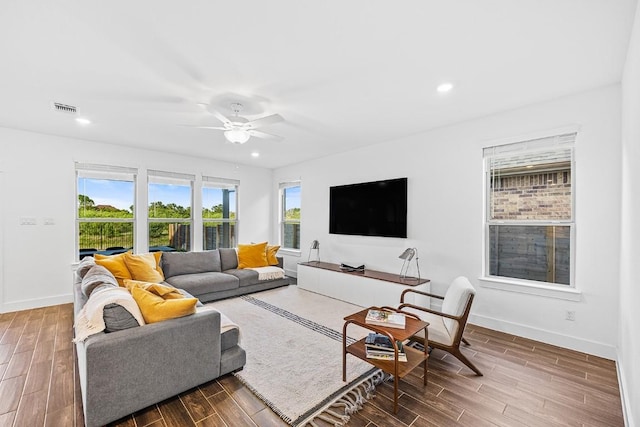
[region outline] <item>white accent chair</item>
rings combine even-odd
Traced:
[[[444,297],[412,289],[403,291],[398,309],[416,314],[423,320],[429,323],[428,330],[428,345],[451,353],[479,376],[483,375],[479,369],[460,351],[460,343],[463,342],[467,345],[471,345],[462,337],[465,328],[475,294],[475,290],[467,278],[460,276],[451,283]],[[428,308],[404,302],[406,293],[414,293],[443,300],[441,312]],[[411,340],[425,345],[424,332],[411,337]]]

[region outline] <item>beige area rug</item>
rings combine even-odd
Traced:
[[[307,291],[293,285],[237,298],[209,303],[240,326],[240,341],[247,354],[247,362],[243,370],[236,373],[237,377],[287,423],[294,426],[315,425],[314,420],[322,419],[336,425],[342,425],[349,420],[349,415],[361,408],[363,403],[373,396],[375,386],[383,380],[383,374],[371,365],[352,356],[347,355],[347,382],[342,382],[342,331],[344,317],[363,308]],[[366,329],[349,326],[347,333],[349,343],[367,335]]]

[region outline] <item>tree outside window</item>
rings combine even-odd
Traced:
[[[232,248],[236,246],[237,226],[237,189],[238,183],[215,178],[203,177],[202,200],[203,238],[203,249],[208,250],[223,248]]]
[[[283,249],[291,249],[300,250],[301,207],[301,187],[299,183],[289,183],[287,184],[281,184],[280,195],[281,193],[281,245]]]
[[[192,229],[192,185],[194,177],[170,173],[154,171],[149,171],[148,198],[149,202],[148,215],[148,242],[150,250],[165,250],[191,251]]]
[[[77,225],[78,259],[98,253],[111,255],[124,252],[134,248],[135,202],[135,171],[130,169],[97,165],[88,165],[78,164],[76,167],[77,181],[76,185],[77,199],[76,221]]]

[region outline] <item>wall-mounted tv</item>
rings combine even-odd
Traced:
[[[330,216],[329,233],[334,234],[372,236],[407,238],[407,178],[398,178],[379,181],[337,186],[330,187]]]

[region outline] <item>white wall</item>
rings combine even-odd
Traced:
[[[76,257],[75,238],[75,162],[106,164],[139,168],[146,173],[146,169],[154,169],[236,179],[241,180],[238,197],[239,211],[239,242],[267,240],[271,233],[271,211],[270,186],[272,171],[267,169],[236,165],[223,162],[53,136],[4,128],[0,128],[0,169],[5,173],[1,200],[3,237],[3,250],[0,254],[4,267],[1,272],[4,286],[1,293],[0,312],[19,310],[71,301],[71,265]],[[38,225],[20,225],[21,217],[35,217]],[[55,225],[43,225],[43,218],[54,218]]]
[[[620,278],[620,303],[618,345],[618,362],[619,376],[624,399],[627,403],[626,407],[627,424],[631,427],[635,426],[640,420],[640,367],[638,363],[640,359],[640,311],[638,307],[640,300],[640,282],[635,274],[640,256],[640,114],[640,6],[638,6],[622,82],[622,200]]]
[[[306,261],[310,242],[314,239],[320,240],[322,260],[337,263],[345,260],[360,261],[373,269],[398,273],[402,262],[397,257],[405,247],[418,247],[423,277],[431,278],[433,291],[443,293],[451,280],[460,275],[468,276],[479,292],[473,310],[473,322],[509,332],[611,358],[615,357],[618,299],[620,175],[620,86],[615,85],[553,101],[521,108],[390,142],[275,170],[273,192],[280,180],[295,176],[302,178],[302,254],[301,258],[289,257],[286,261],[289,269],[299,260]],[[583,293],[579,302],[509,292],[480,287],[478,279],[482,274],[483,202],[483,174],[482,147],[504,138],[522,136],[576,124],[581,127],[576,144],[576,286]],[[328,235],[329,186],[404,176],[409,177],[408,239],[398,239]],[[566,310],[576,311],[576,322],[565,320]]]

